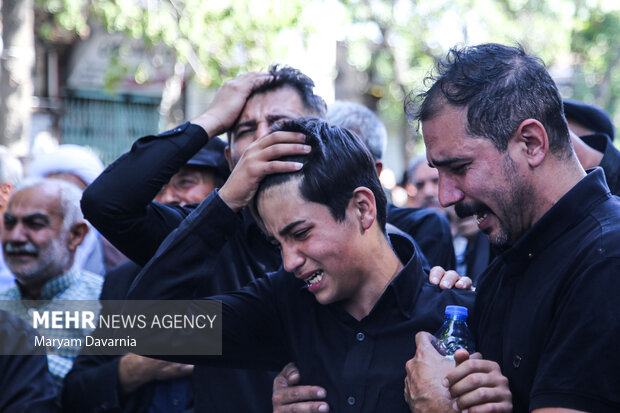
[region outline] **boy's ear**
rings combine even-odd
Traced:
[[[352,200],[351,201],[356,215],[360,223],[360,229],[364,231],[368,230],[376,220],[376,201],[373,193],[368,187],[358,187],[353,192]]]

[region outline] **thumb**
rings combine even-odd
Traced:
[[[469,354],[466,350],[462,349],[458,349],[454,354],[454,358],[456,365],[457,366],[466,361],[470,359],[470,355]]]

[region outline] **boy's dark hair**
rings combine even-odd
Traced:
[[[556,85],[539,59],[526,54],[522,46],[512,47],[490,43],[468,47],[451,49],[445,59],[438,62],[436,75],[429,75],[425,81],[434,81],[433,85],[426,91],[414,97],[410,95],[405,102],[405,111],[408,116],[422,122],[430,119],[437,115],[445,104],[467,108],[467,123],[466,130],[469,135],[489,138],[499,151],[505,151],[511,138],[523,120],[530,118],[538,120],[545,128],[549,137],[550,151],[563,158],[571,153],[571,147],[567,124],[563,114],[562,100]]]
[[[370,189],[374,194],[377,212],[377,221],[385,234],[387,207],[387,199],[379,180],[375,167],[374,159],[360,138],[346,129],[331,125],[317,118],[302,118],[283,122],[275,126],[274,130],[298,132],[306,135],[305,143],[312,148],[310,154],[284,157],[280,160],[304,163],[303,168],[297,172],[268,175],[260,184],[252,203],[253,212],[258,218],[257,207],[257,199],[262,192],[271,187],[300,177],[299,190],[305,200],[322,204],[327,206],[335,220],[344,221],[347,206],[353,194],[354,189],[361,186]]]

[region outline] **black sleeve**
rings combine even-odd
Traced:
[[[231,274],[223,273],[214,273],[218,257],[223,247],[242,225],[242,219],[223,202],[215,190],[164,240],[155,255],[144,267],[135,279],[127,295],[127,299],[188,299],[197,298],[196,291],[202,291],[206,278],[211,284],[210,295],[218,291],[228,291],[223,288],[218,288],[218,278],[225,280]]]
[[[45,354],[37,354],[34,344],[34,337],[38,335],[28,324],[14,316],[0,310],[0,355],[0,389],[0,411],[7,413],[20,413],[27,412],[40,413],[55,412],[57,398],[56,387],[48,370],[47,361]]]
[[[189,212],[184,208],[167,206],[151,202],[157,193],[184,164],[208,142],[209,137],[201,127],[188,122],[174,129],[156,136],[147,136],[136,141],[129,152],[123,155],[107,168],[84,192],[81,203],[84,215],[95,228],[116,247],[134,262],[143,265],[152,257],[160,243],[179,223]]]

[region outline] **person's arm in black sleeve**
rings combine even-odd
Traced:
[[[130,152],[124,155],[106,169],[99,178],[85,190],[82,200],[82,209],[86,218],[115,246],[137,264],[143,265],[150,259],[160,243],[171,230],[175,228],[185,215],[185,209],[167,207],[160,204],[150,203],[162,187],[209,139],[227,131],[233,124],[242,110],[249,95],[254,87],[270,78],[269,74],[253,72],[238,77],[229,81],[219,89],[213,101],[205,113],[193,120],[170,131],[157,136],[148,136],[137,141]]]
[[[155,255],[144,267],[135,279],[129,290],[127,299],[191,299],[196,297],[196,291],[200,291],[206,277],[226,277],[228,274],[216,274],[211,271],[216,265],[218,255],[228,240],[239,228],[242,224],[242,218],[225,204],[219,196],[218,192],[214,191],[166,238]]]
[[[105,170],[84,192],[81,203],[84,215],[95,228],[116,247],[133,261],[139,264],[144,264],[151,258],[161,241],[175,228],[185,215],[181,208],[162,205],[151,202],[160,190],[179,169],[183,165],[208,142],[208,134],[199,126],[188,123],[161,135],[142,138],[135,143],[130,151],[122,156]]]

